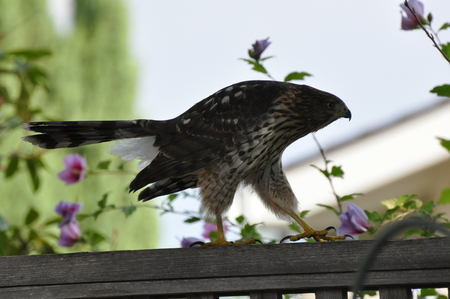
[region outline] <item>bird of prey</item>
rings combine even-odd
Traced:
[[[327,237],[328,230],[315,230],[299,217],[298,202],[282,169],[281,156],[286,147],[296,140],[321,129],[340,118],[351,118],[351,113],[342,100],[332,94],[304,85],[272,81],[247,81],[231,85],[220,90],[196,104],[178,117],[163,121],[144,119],[121,121],[81,121],[31,122],[23,124],[26,130],[41,133],[22,138],[34,145],[45,149],[66,148],[119,140],[109,151],[125,160],[140,159],[141,170],[129,186],[130,193],[146,187],[139,194],[138,199],[144,201],[190,188],[199,188],[202,208],[208,216],[215,217],[218,225],[218,238],[207,245],[221,245],[234,244],[225,239],[222,224],[222,217],[232,203],[238,185],[243,184],[252,187],[268,209],[281,218],[293,218],[305,231],[289,238],[294,241],[303,238],[312,238],[318,241],[344,239],[345,236]]]

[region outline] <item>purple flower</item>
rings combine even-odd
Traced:
[[[204,241],[194,237],[189,237],[187,238],[183,238],[181,242],[181,247],[183,248],[187,248],[191,247],[191,243],[192,244],[195,242],[202,242]],[[200,245],[199,243],[198,245],[194,245],[193,247],[199,247]]]
[[[58,243],[60,246],[69,247],[73,246],[78,240],[81,236],[81,232],[78,221],[71,221],[68,223],[63,225],[61,228],[60,241],[59,239]]]
[[[66,169],[59,173],[58,177],[68,185],[81,181],[85,178],[86,170],[86,162],[84,158],[78,154],[69,154],[64,158],[64,162]]]
[[[406,16],[402,14],[402,18],[401,27],[402,30],[412,30],[418,28],[419,24],[419,23],[414,16],[411,11],[407,8],[405,4],[400,4],[400,6],[404,11],[406,14]],[[417,0],[407,0],[409,5],[413,10],[422,24],[427,24],[427,22],[424,16],[424,7],[423,3]]]
[[[76,220],[76,216],[83,206],[82,203],[72,203],[64,201],[60,201],[55,208],[56,213],[63,217],[62,221],[58,225],[61,229],[60,239],[58,242],[59,246],[71,247],[77,242],[81,235],[81,231],[79,226],[79,222]]]
[[[59,223],[59,227],[61,227],[66,224],[72,221],[76,221],[76,216],[83,206],[83,204],[81,203],[73,203],[64,201],[60,201],[56,206],[55,208],[55,212],[59,215],[63,217],[63,220]]]
[[[261,54],[265,51],[265,49],[272,43],[267,40],[269,40],[269,36],[267,39],[263,40],[255,40],[257,41],[253,44],[252,45],[253,49],[250,49],[249,52],[250,57],[256,59],[254,60],[258,60],[261,58]]]
[[[203,229],[202,237],[206,239],[209,239],[212,232],[217,232],[217,225],[213,223],[205,222]],[[226,223],[224,221],[223,224],[224,232],[225,234],[228,230],[228,227]]]
[[[341,223],[341,225],[338,230],[337,235],[350,235],[354,237],[357,237],[362,234],[368,231],[370,227],[368,218],[364,211],[355,204],[349,203],[347,206],[347,211],[343,213],[339,216]]]

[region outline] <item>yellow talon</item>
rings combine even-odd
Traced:
[[[324,230],[315,230],[294,212],[289,212],[290,216],[304,229],[304,232],[300,234],[284,237],[280,242],[281,244],[284,240],[288,239],[291,241],[297,241],[303,238],[312,238],[318,242],[323,242],[340,240],[344,240],[349,236],[345,235],[336,236],[330,237],[332,236],[327,236],[330,229],[334,229],[334,227],[329,227]]]

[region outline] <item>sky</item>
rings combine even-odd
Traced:
[[[251,71],[249,65],[238,59],[247,57],[247,51],[255,40],[270,37],[271,44],[265,54],[276,56],[264,64],[270,73],[280,81],[291,71],[306,71],[314,76],[297,83],[305,84],[333,93],[342,99],[352,111],[353,117],[350,123],[342,120],[318,133],[319,140],[326,146],[345,141],[433,103],[437,100],[429,91],[434,86],[448,82],[449,68],[422,31],[417,30],[408,32],[400,30],[400,1],[385,0],[371,1],[166,1],[128,0],[130,6],[132,43],[140,71],[139,91],[136,110],[140,116],[157,119],[166,119],[176,117],[194,104],[225,86],[242,81],[266,79],[265,75]],[[295,162],[316,149],[310,138],[309,142],[299,142],[286,151],[284,160],[287,164]],[[434,11],[435,28],[449,20],[443,11],[450,11],[450,1],[425,1],[426,12]],[[450,30],[442,33],[442,40],[450,40]]]
[[[268,78],[251,70],[249,65],[238,59],[247,57],[247,51],[256,40],[270,37],[271,44],[263,56],[275,56],[264,64],[276,80],[281,80],[291,71],[308,72],[314,76],[294,83],[306,84],[335,94],[345,102],[352,112],[352,121],[339,120],[317,133],[317,137],[325,149],[357,137],[436,103],[439,99],[429,92],[434,86],[449,83],[450,68],[421,30],[405,31],[400,30],[401,14],[400,1],[387,0],[369,1],[337,1],[333,0],[313,1],[236,1],[178,1],[128,0],[131,18],[131,42],[140,73],[136,112],[138,117],[157,119],[167,119],[175,117],[221,88],[244,80],[263,80]],[[311,137],[305,137],[292,145],[284,152],[283,165],[289,165],[319,152]],[[433,23],[436,30],[445,22],[450,20],[450,0],[430,1],[424,0],[425,12],[433,12]],[[178,241],[187,231],[194,235],[199,235],[200,226],[184,228],[180,223],[167,231],[167,235],[175,234],[177,238],[162,242],[161,247],[177,247]],[[441,32],[439,36],[443,42],[450,41],[450,30]],[[166,215],[163,220],[175,224],[181,217],[167,219]],[[196,204],[188,201],[183,205],[189,207]]]

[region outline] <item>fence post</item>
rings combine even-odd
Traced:
[[[187,299],[219,299],[219,295],[212,293],[203,293],[201,294],[189,294],[187,295]]]
[[[260,292],[250,292],[250,299],[280,299],[282,298],[282,294],[278,291],[262,291]]]
[[[380,287],[379,289],[380,299],[412,299],[412,293],[410,288],[406,287]]]
[[[320,289],[315,289],[315,293],[316,299],[346,299],[348,298],[346,290],[341,288],[324,288]]]

